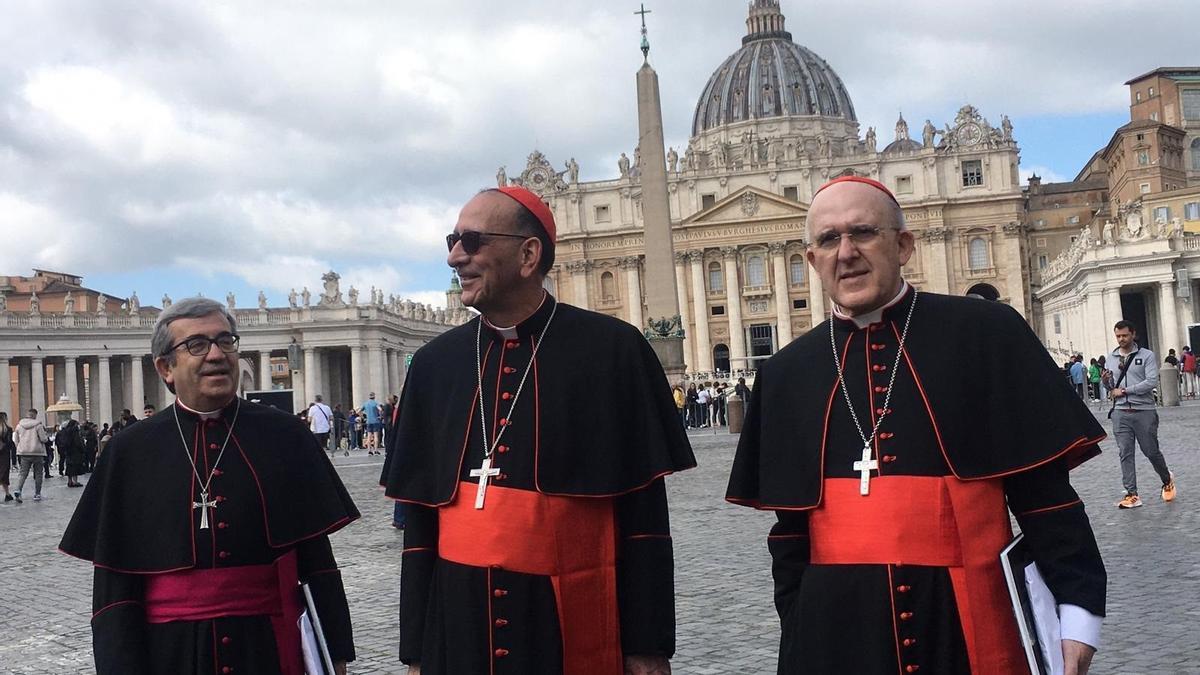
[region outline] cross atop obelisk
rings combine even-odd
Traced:
[[[657,74],[648,62],[649,45],[644,15],[651,12],[643,7],[636,14],[642,18],[642,49],[644,61],[636,76],[641,164],[638,168],[641,187],[645,253],[644,268],[647,314],[651,321],[648,327],[643,327],[670,380],[675,383],[685,371],[682,345],[683,329],[681,325],[674,266],[674,253],[660,96]]]

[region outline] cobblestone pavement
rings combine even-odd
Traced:
[[[1200,495],[1200,403],[1187,401],[1183,407],[1163,410],[1160,434],[1166,458],[1179,479],[1180,495],[1174,504],[1162,504],[1150,466],[1139,454],[1139,471],[1146,507],[1120,512],[1113,505],[1122,492],[1114,442],[1105,441],[1105,454],[1077,470],[1072,479],[1087,505],[1109,572],[1108,612],[1101,649],[1093,665],[1093,674],[1200,673],[1200,649],[1193,637],[1200,623]],[[774,673],[778,625],[773,609],[765,536],[773,516],[726,504],[721,499],[736,439],[706,430],[691,435],[701,468],[668,479],[677,562],[678,653],[673,663],[676,674],[697,675]],[[64,478],[52,478],[45,490],[46,501],[0,505],[0,674],[27,675],[92,672],[89,631],[90,566],[58,553],[55,548],[80,492],[66,489]],[[399,555],[403,534],[390,527],[390,502],[383,500],[375,483],[381,466],[377,458],[358,453],[335,462],[365,517],[332,537],[349,594],[359,658],[349,669],[355,674],[402,673],[396,654]]]

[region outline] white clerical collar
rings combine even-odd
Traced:
[[[203,412],[194,410],[181,402],[180,400],[176,399],[176,405],[183,409],[196,415],[205,420],[217,418],[221,415],[223,409],[218,409],[213,411]]]
[[[881,321],[883,312],[889,308],[897,304],[904,296],[908,290],[908,284],[903,278],[901,287],[897,295],[890,301],[884,305],[874,310],[858,315],[851,316],[846,314],[840,307],[834,304],[832,310],[835,317],[854,322],[858,328],[863,328],[873,323],[877,323]]]
[[[548,292],[543,291],[543,297],[537,308],[536,308],[526,317],[513,326],[509,327],[502,327],[496,326],[485,317],[481,315],[481,320],[490,328],[500,334],[501,337],[506,340],[515,340],[520,338],[516,327],[536,314],[544,306],[546,299],[549,295]]]

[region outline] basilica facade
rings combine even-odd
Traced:
[[[886,139],[875,128],[861,130],[849,92],[828,62],[791,39],[778,0],[753,0],[741,47],[721,62],[699,93],[687,148],[667,151],[668,187],[675,254],[675,274],[687,369],[693,376],[754,370],[755,364],[824,319],[830,306],[820,282],[806,265],[805,216],[815,190],[831,178],[852,174],[878,179],[895,192],[917,241],[917,251],[904,271],[907,279],[922,290],[961,295],[971,293],[1006,302],[1025,315],[1030,303],[1017,144],[1006,116],[993,123],[972,105],[963,106],[953,121],[910,126],[902,115]],[[547,283],[566,302],[621,318],[643,329],[652,317],[646,315],[640,148],[622,154],[612,179],[580,182],[574,158],[559,172],[545,155],[534,150],[521,173],[511,179],[539,193],[554,212],[558,227],[557,262]],[[510,179],[503,170],[497,177],[502,184]]]

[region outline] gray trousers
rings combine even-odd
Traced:
[[[1119,452],[1123,486],[1128,494],[1137,494],[1136,467],[1134,449],[1135,441],[1149,461],[1164,485],[1170,481],[1170,474],[1159,447],[1158,434],[1159,417],[1156,410],[1134,411],[1117,409],[1113,411],[1112,422]]]
[[[20,468],[18,481],[15,492],[22,493],[27,478],[31,468],[34,474],[35,490],[35,494],[40,496],[43,482],[43,468],[46,458],[43,456],[33,456],[19,455],[18,458]]]

